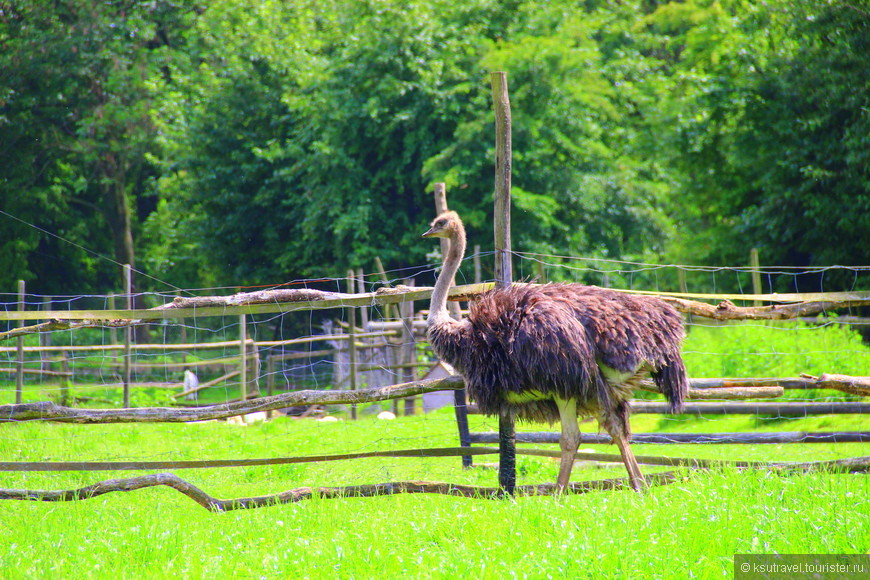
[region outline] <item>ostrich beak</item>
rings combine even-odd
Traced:
[[[436,228],[433,226],[428,230],[424,233],[422,235],[423,239],[424,238],[434,237],[436,233],[435,230]]]

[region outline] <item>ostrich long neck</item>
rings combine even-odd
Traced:
[[[464,230],[460,224],[448,239],[448,248],[441,271],[436,281],[431,298],[428,322],[431,325],[435,323],[454,320],[449,316],[446,305],[449,289],[452,285],[464,255],[466,247],[466,239]]]

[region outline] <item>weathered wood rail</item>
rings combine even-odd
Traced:
[[[465,385],[459,376],[429,381],[417,381],[384,387],[355,390],[334,390],[330,391],[306,390],[291,392],[249,400],[195,408],[162,408],[86,409],[65,407],[49,402],[26,403],[10,405],[0,405],[0,423],[35,420],[47,420],[60,422],[93,424],[98,423],[165,422],[191,422],[226,418],[256,412],[261,412],[302,405],[351,404],[360,404],[410,396],[442,390],[453,390]]]
[[[870,442],[870,431],[850,432],[798,432],[773,432],[699,433],[636,433],[631,436],[630,443],[635,444],[751,444],[828,443],[839,443]],[[560,433],[552,432],[523,432],[516,435],[516,443],[535,444],[559,444]],[[612,444],[610,435],[599,433],[582,433],[582,444]],[[490,444],[497,442],[497,433],[471,433],[471,443]]]
[[[195,408],[159,408],[89,409],[64,407],[51,402],[42,402],[0,405],[0,422],[43,420],[77,423],[180,422],[203,421],[303,405],[360,404],[418,395],[431,392],[463,389],[465,383],[459,375],[436,380],[416,381],[383,387],[354,390],[302,390],[248,400]],[[691,403],[686,405],[686,413],[722,414],[737,414],[754,413],[781,416],[802,416],[808,414],[854,413],[870,413],[870,403]],[[743,399],[750,395],[754,388],[743,385],[736,394],[729,388],[708,387],[702,389],[690,388],[689,399],[730,398]],[[666,404],[636,400],[632,405],[634,413],[667,413]],[[760,397],[778,396],[782,394],[782,387],[763,386],[758,388]]]
[[[0,311],[0,320],[16,321],[37,320],[47,321],[39,324],[17,328],[0,333],[0,341],[28,334],[97,326],[116,328],[141,324],[154,320],[214,316],[275,313],[360,306],[381,306],[409,301],[428,300],[431,296],[432,287],[411,288],[400,286],[393,288],[381,288],[376,292],[352,294],[305,289],[281,289],[239,293],[228,296],[178,297],[173,302],[149,309],[139,309],[52,311]],[[720,295],[702,295],[632,291],[638,294],[656,294],[683,313],[719,320],[784,320],[810,316],[826,311],[870,305],[870,291],[808,294],[755,294],[736,297],[743,300],[759,300],[782,303],[777,305],[744,307],[736,306],[729,300],[722,300],[716,305],[680,297],[685,296],[708,300],[720,300]],[[450,300],[468,300],[494,286],[490,283],[456,286],[450,290]]]

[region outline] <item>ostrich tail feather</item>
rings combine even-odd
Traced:
[[[654,382],[665,396],[669,403],[669,412],[672,414],[680,414],[683,410],[685,401],[688,394],[688,380],[684,363],[678,353],[675,355],[670,355],[665,358],[664,364],[655,371],[651,373]]]

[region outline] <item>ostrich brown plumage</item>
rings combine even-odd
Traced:
[[[617,445],[627,469],[632,487],[639,491],[643,485],[643,477],[628,442],[630,433],[628,402],[638,381],[649,373],[670,403],[671,412],[680,412],[689,385],[679,348],[685,332],[679,314],[669,305],[655,297],[637,296],[581,284],[512,285],[508,288],[488,291],[472,302],[470,315],[460,322],[450,317],[446,309],[447,295],[465,252],[466,240],[463,224],[456,212],[448,211],[438,216],[423,236],[449,239],[449,248],[434,288],[428,320],[428,338],[435,352],[464,376],[469,397],[475,400],[483,413],[494,416],[505,411],[522,420],[561,422],[561,461],[557,485],[563,490],[568,484],[580,438],[578,416],[595,416]]]

